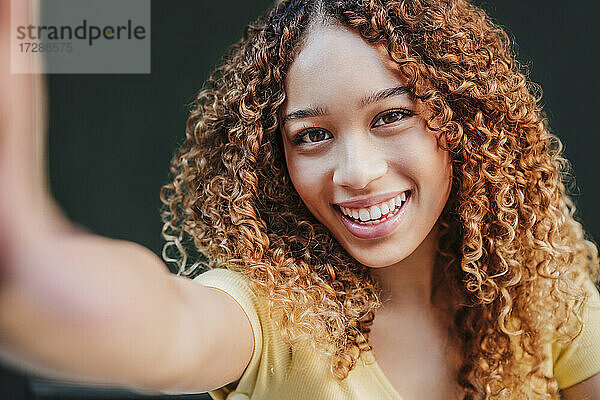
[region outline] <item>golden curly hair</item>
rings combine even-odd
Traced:
[[[596,281],[600,268],[597,246],[579,223],[569,185],[575,182],[560,139],[551,133],[541,108],[539,88],[528,80],[515,58],[508,35],[481,10],[464,0],[289,0],[280,2],[246,29],[241,41],[231,46],[196,98],[187,121],[186,140],[171,162],[172,181],[162,187],[164,260],[178,264],[178,275],[195,276],[201,267],[234,269],[248,276],[255,291],[267,297],[284,339],[290,343],[309,338],[319,349],[332,355],[331,371],[338,380],[346,377],[362,352],[369,350],[369,328],[380,304],[377,286],[367,269],[347,254],[326,228],[311,215],[292,186],[285,164],[277,114],[286,97],[284,79],[312,23],[338,23],[358,33],[371,44],[384,44],[400,75],[406,79],[412,96],[420,100],[432,111],[427,127],[445,140],[437,142],[451,155],[454,174],[451,194],[439,220],[441,231],[436,264],[464,302],[455,312],[454,324],[462,343],[464,357],[458,378],[467,399],[496,398],[559,398],[556,379],[543,373],[544,347],[550,336],[566,344],[582,330],[581,312],[586,296],[578,282],[587,275]],[[516,338],[520,352],[510,345]]]

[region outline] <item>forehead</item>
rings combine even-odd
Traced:
[[[317,97],[319,103],[346,96],[363,95],[363,94],[384,88],[396,86],[404,82],[397,70],[397,66],[389,56],[385,46],[368,44],[358,33],[349,30],[341,25],[318,25],[310,27],[303,45],[288,71],[285,82],[287,98],[287,106],[298,104],[314,103]],[[351,100],[347,96],[345,101]]]

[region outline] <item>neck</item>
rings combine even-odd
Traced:
[[[438,307],[437,297],[441,294],[442,290],[437,290],[441,282],[441,271],[435,270],[435,262],[437,253],[436,249],[440,227],[436,224],[422,243],[410,256],[398,263],[388,267],[371,269],[371,273],[382,289],[382,311],[406,312],[413,311],[422,312],[424,308],[432,311]]]

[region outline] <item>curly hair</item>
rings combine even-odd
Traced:
[[[278,113],[286,97],[284,82],[287,70],[300,50],[312,23],[339,24],[358,33],[369,43],[385,45],[414,98],[423,101],[432,112],[426,126],[439,135],[438,144],[451,155],[453,171],[451,194],[439,220],[441,229],[436,264],[464,302],[455,310],[454,327],[460,336],[463,358],[458,378],[466,399],[497,398],[559,398],[556,379],[543,373],[544,347],[551,338],[566,344],[580,333],[585,292],[577,283],[588,276],[596,281],[600,268],[597,246],[577,220],[575,202],[570,198],[574,178],[560,139],[551,133],[541,107],[539,87],[529,81],[515,57],[509,36],[481,10],[464,0],[289,0],[278,3],[245,29],[242,39],[230,47],[195,99],[187,122],[186,139],[171,162],[172,181],[162,187],[164,259],[177,264],[177,273],[188,277],[198,273],[201,267],[234,269],[248,276],[254,290],[266,296],[284,339],[290,343],[305,339],[332,356],[331,369],[335,378],[344,380],[362,352],[370,350],[369,330],[380,302],[378,288],[367,268],[357,263],[309,212],[290,182],[283,153]],[[188,266],[191,251],[195,262]]]

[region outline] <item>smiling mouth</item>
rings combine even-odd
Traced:
[[[376,204],[379,209],[371,207],[362,209],[358,209],[358,219],[356,219],[357,213],[357,209],[350,209],[333,204],[335,212],[338,216],[348,232],[359,239],[369,240],[382,238],[387,236],[394,232],[399,225],[406,219],[407,209],[412,201],[412,191],[405,191],[403,196],[394,198],[392,203],[392,199],[382,203]],[[381,205],[387,203],[387,211],[385,206]],[[365,210],[369,212],[362,211],[362,216],[360,210]],[[392,210],[391,204],[394,206]]]
[[[397,196],[389,200],[372,206],[367,208],[350,208],[342,207],[338,205],[334,205],[335,207],[344,217],[357,224],[364,225],[376,225],[382,223],[396,215],[402,207],[409,199],[411,194],[410,189]]]

